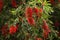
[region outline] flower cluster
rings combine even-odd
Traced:
[[[6,25],[3,25],[1,30],[2,34],[2,35],[6,36],[7,34],[11,34],[12,35],[16,33],[18,29],[18,25],[13,26],[15,25],[11,25],[9,29],[8,28],[8,24],[4,24]]]
[[[35,25],[35,21],[33,17],[33,13],[37,13],[35,14],[39,17],[41,17],[42,14],[40,14],[44,11],[43,10],[42,8],[38,9],[39,8],[35,7],[32,9],[31,7],[27,7],[25,11],[25,15],[27,20],[30,25]]]
[[[50,31],[48,24],[47,25],[46,20],[43,19],[43,26],[42,27],[44,31],[43,30],[43,34],[44,38],[47,38]]]
[[[13,25],[11,25],[9,31],[10,34],[13,34],[17,32],[17,27]]]

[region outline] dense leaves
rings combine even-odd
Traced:
[[[53,40],[55,37],[56,39],[59,34],[59,32],[56,32],[53,27],[55,27],[51,24],[54,24],[48,19],[52,16],[49,15],[53,12],[52,8],[53,9],[51,5],[52,4],[54,4],[54,1],[50,0],[51,1],[43,0],[3,0],[5,1],[1,0],[0,1],[0,10],[2,11],[0,15],[0,20],[1,18],[0,22],[0,26],[1,24],[0,29],[1,29],[0,32],[1,32],[0,35],[0,40],[49,40],[47,39],[51,40],[52,39]],[[57,26],[59,26],[59,23],[56,21],[54,25]],[[56,35],[57,33],[57,37]]]

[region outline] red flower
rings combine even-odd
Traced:
[[[27,20],[30,25],[35,25],[35,22],[33,18],[32,17],[28,17]]]
[[[10,34],[13,34],[17,32],[17,27],[13,25],[11,25],[9,31]]]
[[[48,36],[49,32],[46,31],[48,30],[44,30],[43,35],[44,38],[47,38]]]
[[[36,40],[42,40],[42,38],[36,38]]]
[[[42,28],[48,32],[50,32],[50,30],[47,23],[46,24],[46,20],[43,20],[43,24]]]
[[[43,11],[43,9],[41,7],[39,11],[40,11],[41,14]]]
[[[44,29],[43,36],[45,38],[47,38],[50,31],[50,30],[47,23],[46,24],[46,20],[43,19],[43,24],[42,28]]]
[[[60,25],[58,21],[57,22],[56,20],[54,25],[57,27]]]
[[[32,17],[33,11],[31,7],[27,7],[25,11],[25,16],[28,17]]]
[[[34,11],[38,17],[40,16],[39,13],[39,9],[36,7],[34,7]]]
[[[0,0],[0,12],[2,10],[3,6],[3,0]]]
[[[34,11],[35,13],[39,13],[39,9],[36,7],[34,7]]]
[[[17,6],[16,0],[11,0],[11,3],[12,7],[16,8]]]
[[[2,31],[2,35],[6,36],[8,32],[8,25],[6,24],[7,25],[3,25],[1,31]]]

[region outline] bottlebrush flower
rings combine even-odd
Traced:
[[[3,0],[0,0],[0,12],[2,10],[3,6]]]
[[[46,31],[48,30],[44,30],[43,33],[43,37],[46,39],[48,36],[49,32]]]
[[[47,38],[50,31],[50,30],[47,23],[46,24],[46,20],[43,19],[43,26],[42,27],[44,31],[43,33],[43,37],[46,38]]]
[[[43,24],[42,28],[48,32],[50,32],[50,30],[48,24],[47,25],[46,20],[43,20]]]
[[[25,14],[26,17],[32,17],[33,11],[31,7],[26,7]]]
[[[13,25],[11,25],[9,31],[9,32],[11,35],[17,32],[17,27]]]
[[[1,30],[2,34],[2,35],[6,36],[8,32],[8,25],[6,24],[7,25],[3,25]]]
[[[37,7],[33,7],[35,8],[33,9],[35,13],[39,13],[39,9]]]
[[[35,6],[33,10],[39,18],[40,15],[39,14],[39,9],[36,7]]]
[[[17,6],[16,0],[11,0],[11,3],[12,7],[16,8]]]
[[[27,20],[30,25],[35,25],[35,21],[32,17],[28,17]]]

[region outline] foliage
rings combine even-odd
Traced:
[[[53,27],[55,27],[51,25],[53,24],[51,20],[48,19],[52,17],[51,16],[50,14],[53,12],[53,8],[52,8],[50,3],[48,2],[50,1],[44,0],[0,0],[3,2],[3,6],[2,9],[0,8],[1,9],[0,16],[0,40],[54,40],[54,38],[58,38],[56,32]]]

